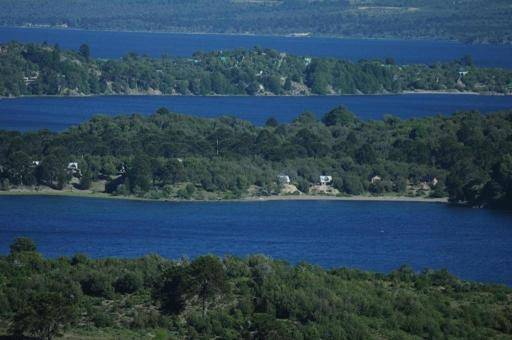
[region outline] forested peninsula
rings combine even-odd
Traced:
[[[273,50],[257,48],[204,53],[198,52],[189,57],[170,57],[152,58],[131,53],[120,59],[110,60],[92,58],[90,48],[83,44],[78,51],[62,50],[57,46],[14,43],[0,44],[0,96],[11,97],[30,95],[128,95],[140,94],[161,95],[304,95],[379,94],[410,92],[448,92],[494,94],[510,94],[512,90],[512,70],[476,67],[470,56],[448,63],[439,63],[432,65],[397,65],[393,59],[352,62],[338,59],[293,56]]]
[[[156,199],[185,199],[208,200],[302,195],[333,196],[368,195],[387,195],[417,197],[448,197],[453,202],[479,206],[512,208],[512,110],[485,115],[475,112],[465,112],[452,115],[404,120],[391,116],[381,120],[361,121],[344,107],[338,107],[325,114],[319,121],[313,113],[302,113],[291,123],[281,124],[272,116],[262,128],[232,117],[208,119],[177,114],[163,108],[150,116],[137,115],[112,117],[99,116],[59,134],[45,130],[37,132],[18,132],[0,131],[0,189],[6,191],[52,189],[104,193],[117,196]]]
[[[70,339],[142,339],[295,339],[442,339],[446,338],[503,339],[512,337],[512,322],[510,315],[512,291],[509,287],[463,281],[443,270],[416,272],[406,265],[388,274],[366,272],[345,268],[325,269],[305,263],[293,265],[260,255],[241,258],[230,256],[220,258],[210,255],[176,261],[152,255],[136,259],[92,259],[82,254],[54,259],[44,259],[30,239],[18,238],[10,245],[10,254],[0,257],[0,338],[22,339],[25,335],[49,340],[61,334]]]
[[[96,30],[157,31],[244,34],[298,35],[303,36],[316,35],[344,37],[373,38],[428,39],[458,40],[462,42],[497,43],[510,43],[512,39],[512,29],[510,22],[512,11],[509,0],[292,0],[133,0],[97,0],[79,1],[57,0],[0,0],[0,25],[15,26],[72,28]]]

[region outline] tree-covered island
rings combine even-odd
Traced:
[[[136,259],[92,259],[82,254],[54,259],[44,259],[30,239],[18,238],[11,244],[9,254],[0,257],[0,335],[8,339],[51,339],[63,334],[68,339],[282,339],[366,339],[507,339],[512,337],[512,288],[503,286],[477,283],[460,280],[444,270],[416,272],[406,266],[386,274],[342,268],[326,269],[304,263],[293,265],[259,255],[240,258],[229,256],[222,258],[210,255],[176,261],[152,255]]]
[[[42,130],[38,132],[23,132],[0,131],[0,188],[5,191],[61,190],[156,199],[196,199],[207,200],[304,195],[330,196],[385,195],[416,197],[448,197],[451,201],[470,205],[508,208],[512,207],[512,110],[484,115],[477,112],[465,112],[452,115],[403,120],[392,116],[379,120],[362,121],[342,106],[325,114],[319,121],[313,113],[302,113],[291,123],[281,124],[274,118],[269,118],[265,126],[260,127],[232,117],[208,119],[176,114],[164,108],[147,117],[138,115],[110,117],[98,116],[87,122],[59,133]]]
[[[125,95],[132,94],[171,95],[298,95],[371,94],[402,93],[411,91],[454,92],[463,92],[487,94],[510,94],[512,90],[512,70],[476,67],[470,56],[448,63],[439,63],[432,65],[397,65],[393,59],[379,60],[362,60],[356,63],[337,59],[293,56],[273,50],[257,48],[247,50],[221,51],[205,53],[199,52],[190,57],[170,57],[152,58],[131,53],[120,59],[110,60],[94,59],[88,46],[83,44],[77,52],[62,50],[57,46],[13,43],[0,45],[0,96],[9,97],[28,95]]]

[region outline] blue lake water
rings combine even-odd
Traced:
[[[344,266],[376,271],[387,272],[407,263],[417,270],[425,268],[445,268],[465,279],[508,284],[512,286],[512,213],[456,207],[433,203],[314,201],[168,203],[60,197],[26,196],[0,196],[0,253],[8,254],[8,246],[15,237],[26,236],[35,240],[41,253],[51,257],[84,253],[94,257],[136,257],[151,253],[157,253],[170,258],[191,257],[204,253],[244,255],[262,253],[294,263],[306,261],[329,268]]]
[[[188,56],[197,51],[225,50],[239,48],[251,48],[255,46],[275,49],[297,55],[331,57],[353,60],[393,57],[398,63],[433,63],[441,61],[450,61],[471,54],[477,66],[512,67],[512,46],[475,44],[471,45],[445,41],[407,40],[344,39],[313,37],[307,38],[245,35],[184,34],[162,33],[86,31],[77,30],[19,28],[0,27],[0,41],[5,42],[13,40],[24,42],[47,42],[53,44],[58,43],[62,48],[77,49],[83,42],[91,45],[93,56],[107,58],[117,58],[131,52],[158,57],[164,54],[179,56]]]
[[[512,108],[512,96],[446,95],[424,95],[351,96],[285,97],[199,97],[177,96],[132,96],[92,97],[32,97],[12,99],[0,99],[0,129],[25,131],[45,128],[57,131],[82,122],[97,114],[111,115],[132,113],[151,114],[161,107],[166,107],[176,112],[207,117],[214,117],[229,114],[262,126],[268,117],[274,116],[281,122],[289,122],[303,111],[311,111],[320,116],[336,106],[345,105],[363,119],[379,119],[388,113],[403,118],[421,117],[438,114],[451,114],[455,112],[474,109],[483,112],[489,112]]]

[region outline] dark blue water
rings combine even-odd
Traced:
[[[116,58],[131,52],[159,57],[163,54],[179,56],[188,56],[197,51],[223,50],[258,46],[275,49],[297,55],[335,57],[353,60],[393,57],[398,63],[433,63],[441,61],[450,61],[470,54],[478,66],[512,67],[512,46],[502,45],[486,45],[478,44],[470,45],[453,42],[439,41],[391,40],[338,39],[334,38],[310,38],[232,35],[153,33],[127,32],[114,32],[46,29],[12,28],[0,27],[0,41],[42,42],[57,43],[64,49],[77,49],[83,43],[90,44],[94,57]]]
[[[242,256],[248,254],[261,253],[293,262],[306,261],[330,268],[344,266],[376,271],[387,272],[405,264],[412,265],[415,269],[430,268],[446,268],[464,279],[501,283],[512,285],[512,213],[464,208],[432,203],[313,201],[294,201],[239,203],[228,202],[188,203],[145,202],[60,197],[0,196],[0,253],[7,254],[9,245],[15,237],[28,236],[36,241],[41,252],[48,256],[54,257],[82,252],[94,257],[136,257],[153,252],[171,258],[211,253],[221,255],[232,254]]]
[[[311,111],[320,116],[334,107],[340,105],[345,105],[363,119],[380,119],[386,114],[393,114],[401,118],[422,117],[439,113],[450,114],[459,111],[476,109],[485,112],[512,108],[512,96],[444,95],[388,95],[384,96],[337,96],[315,97],[207,97],[165,96],[85,97],[78,98],[62,97],[37,97],[0,100],[0,129],[17,130],[35,130],[45,128],[58,131],[80,123],[99,113],[110,115],[132,113],[150,114],[162,106],[177,112],[207,117],[214,117],[222,115],[232,115],[262,126],[268,117],[274,116],[281,122],[289,122],[303,111]]]

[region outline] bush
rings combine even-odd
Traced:
[[[3,191],[8,191],[10,188],[10,183],[8,179],[6,178],[0,180],[0,190]]]
[[[93,322],[96,327],[101,328],[111,327],[114,325],[114,321],[111,315],[110,315],[104,311],[99,309],[98,309],[94,311],[94,313],[91,318]]]
[[[86,174],[85,172],[81,178],[80,177],[79,189],[83,190],[87,190],[90,189],[92,181],[90,174],[87,171]]]
[[[59,334],[62,328],[72,322],[76,318],[75,307],[76,302],[72,295],[67,295],[56,292],[37,292],[31,294],[23,304],[21,308],[17,310],[10,328],[10,332],[16,336],[20,336],[26,333],[45,339],[50,339]]]
[[[94,272],[89,274],[86,279],[81,282],[82,289],[84,293],[91,296],[108,298],[112,297],[113,293],[112,281],[110,277],[106,274],[99,272]]]
[[[141,310],[135,312],[132,322],[130,327],[136,329],[143,329],[165,327],[166,322],[165,318],[162,317],[159,312],[154,310],[148,311],[139,311]]]
[[[24,237],[20,237],[15,240],[10,246],[10,250],[11,254],[23,252],[35,252],[37,249],[35,243],[29,238]]]
[[[89,258],[84,254],[76,254],[72,257],[71,261],[71,265],[75,266],[77,265],[84,264],[88,264],[89,262]]]
[[[115,284],[114,284],[116,292],[124,294],[128,294],[133,293],[139,290],[143,285],[143,278],[141,273],[135,272],[128,272],[116,280]]]
[[[347,194],[354,195],[359,195],[363,193],[364,189],[362,184],[360,178],[355,175],[348,174],[350,175],[346,175],[343,179],[343,189]]]

